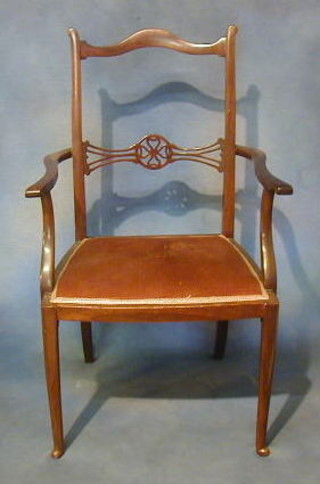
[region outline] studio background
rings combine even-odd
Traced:
[[[255,0],[220,2],[205,0],[120,1],[110,0],[20,1],[1,2],[0,30],[1,136],[1,284],[0,357],[1,361],[0,468],[2,482],[108,482],[112,483],[163,482],[253,482],[259,475],[259,482],[316,482],[320,473],[319,426],[319,244],[320,226],[318,181],[319,177],[320,47],[319,23],[320,7],[319,1]],[[232,323],[226,359],[218,363],[211,360],[214,324],[112,325],[95,328],[97,362],[92,366],[83,364],[79,328],[73,323],[62,323],[62,364],[65,425],[71,445],[61,462],[51,461],[48,455],[51,446],[43,368],[38,283],[42,226],[40,201],[24,199],[24,189],[43,174],[42,156],[71,145],[70,101],[71,89],[70,49],[67,28],[76,27],[84,40],[99,45],[116,42],[137,30],[148,27],[165,28],[194,42],[211,42],[224,35],[228,24],[238,24],[238,142],[266,150],[271,171],[294,186],[293,197],[276,197],[274,216],[274,236],[277,253],[281,309],[279,353],[271,415],[273,457],[258,460],[253,451],[259,328],[258,322]],[[195,147],[223,135],[221,59],[200,59],[153,49],[114,59],[85,61],[86,135],[94,143],[124,148],[149,131],[151,117],[154,121],[152,129],[178,144]],[[219,174],[198,166],[179,164],[157,173],[146,173],[135,167],[113,166],[95,173],[88,180],[89,227],[92,234],[198,233],[219,231]],[[237,208],[237,237],[258,258],[259,189],[250,166],[239,158],[239,188]],[[73,210],[70,162],[63,164],[54,194],[57,229],[57,258],[73,241]]]

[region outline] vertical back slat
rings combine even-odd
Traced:
[[[233,237],[234,233],[235,205],[235,144],[236,122],[236,96],[235,73],[235,42],[237,30],[236,26],[232,25],[228,28],[225,63],[225,142],[223,150],[223,156],[225,165],[224,178],[223,205],[223,234],[228,237]]]
[[[73,164],[74,194],[75,226],[75,236],[76,240],[80,240],[86,237],[87,228],[86,227],[86,209],[84,173],[84,156],[82,134],[82,96],[81,73],[80,41],[78,33],[75,29],[70,29],[69,34],[71,39],[73,72],[72,77],[72,142]]]

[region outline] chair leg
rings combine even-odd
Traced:
[[[94,355],[92,337],[92,323],[90,322],[81,322],[82,346],[83,345],[84,358],[86,363],[90,363],[94,362]]]
[[[267,433],[268,421],[271,393],[272,383],[274,371],[276,351],[278,320],[278,305],[273,306],[269,306],[267,314],[262,321],[261,341],[260,364],[260,369],[258,407],[256,437],[256,450],[259,456],[267,456],[270,454],[270,450],[267,446]]]
[[[49,401],[52,431],[54,447],[53,446],[52,457],[57,458],[61,457],[65,450],[63,431],[63,424],[61,402],[60,368],[59,357],[59,342],[58,338],[59,326],[59,322],[56,317],[56,311],[52,308],[43,307],[42,312],[42,317],[43,339],[46,374],[47,386]]]
[[[222,321],[217,321],[217,325],[215,343],[214,351],[213,356],[216,359],[222,359],[224,356],[226,347],[228,332],[229,321],[221,320]]]

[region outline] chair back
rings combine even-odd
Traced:
[[[74,169],[74,194],[76,241],[85,238],[87,232],[85,186],[85,176],[102,166],[123,162],[132,162],[151,170],[161,169],[168,165],[180,160],[191,161],[206,164],[221,172],[223,176],[223,208],[222,233],[228,237],[233,237],[234,229],[235,205],[235,139],[236,117],[235,62],[235,41],[237,30],[236,26],[232,25],[228,28],[226,36],[213,43],[203,44],[189,42],[164,29],[147,29],[139,31],[116,44],[105,46],[93,46],[80,39],[78,32],[74,29],[69,30],[72,48],[73,73],[72,116],[72,145]],[[194,148],[187,148],[178,146],[159,134],[149,134],[128,148],[112,150],[107,147],[100,147],[91,144],[83,138],[82,112],[82,62],[89,57],[110,57],[123,55],[137,49],[160,47],[191,55],[217,55],[225,58],[225,128],[224,137],[206,146]]]

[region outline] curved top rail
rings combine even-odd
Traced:
[[[160,29],[145,29],[137,32],[116,44],[105,46],[94,46],[89,44],[85,41],[80,41],[80,54],[82,59],[89,57],[105,57],[121,55],[134,50],[149,47],[159,47],[171,49],[183,53],[194,55],[204,55],[213,54],[221,56],[226,56],[226,38],[221,38],[214,43],[192,43],[180,38],[168,30]],[[70,35],[75,32],[73,28],[68,31]]]

